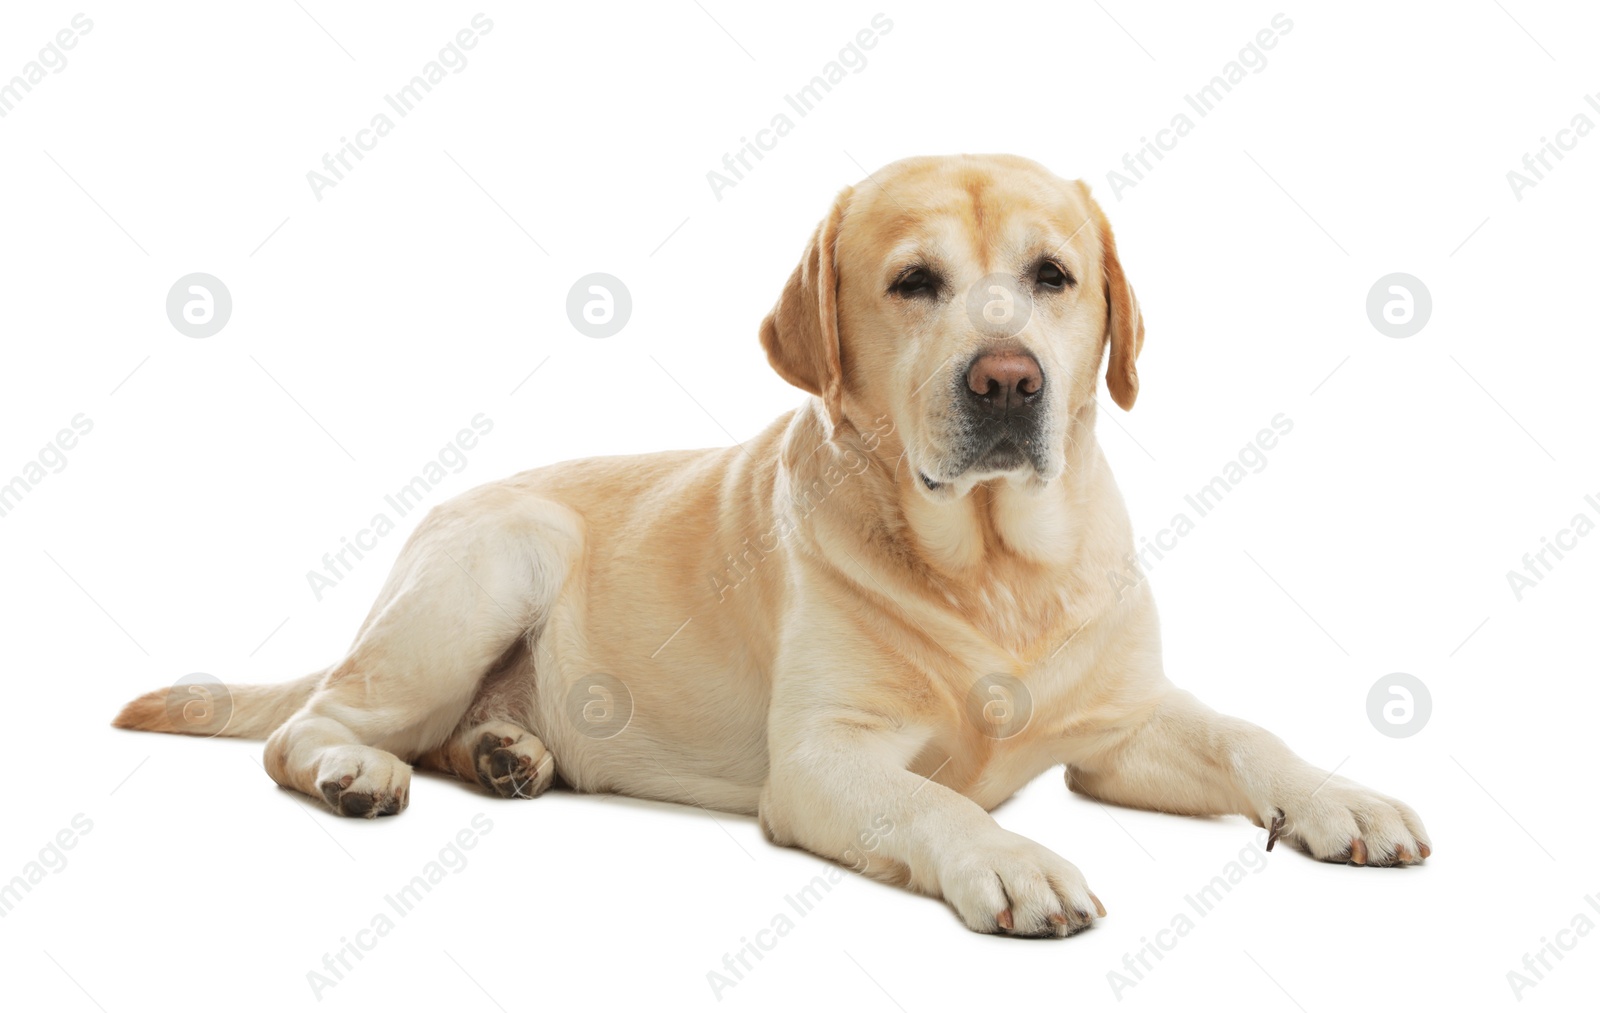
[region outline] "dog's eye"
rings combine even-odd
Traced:
[[[1075,284],[1073,277],[1063,268],[1058,264],[1052,261],[1046,261],[1040,264],[1036,274],[1036,281],[1039,286],[1052,291],[1059,291],[1070,285]]]
[[[918,267],[902,273],[890,286],[891,293],[902,296],[933,295],[938,289],[938,277],[926,269]]]

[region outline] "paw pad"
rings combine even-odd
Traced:
[[[519,740],[487,732],[479,740],[474,749],[474,765],[478,780],[485,789],[505,798],[535,798],[548,788],[552,780],[551,759],[537,739],[529,736]]]

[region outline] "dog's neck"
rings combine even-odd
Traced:
[[[812,512],[808,522],[828,529],[811,533],[823,555],[847,573],[865,569],[871,577],[854,579],[871,589],[872,581],[904,583],[899,592],[963,614],[988,637],[1018,654],[1027,653],[1032,640],[1059,625],[1070,606],[1099,590],[1111,563],[1091,556],[1116,540],[1086,529],[1087,519],[1106,514],[1088,508],[1099,496],[1117,495],[1094,435],[1095,405],[1091,402],[1073,414],[1067,429],[1063,472],[1046,482],[1021,473],[961,487],[958,494],[930,494],[904,459],[904,445],[888,426],[844,421],[830,428],[820,401],[815,401],[792,418],[785,463],[795,489],[830,488],[831,508]]]
[[[1103,460],[1094,437],[1094,407],[1093,402],[1069,418],[1061,473],[1046,481],[1029,470],[976,482],[940,495],[918,487],[919,478],[903,469],[896,478],[896,497],[908,534],[929,564],[952,579],[970,579],[1005,567],[1038,570],[1069,568],[1078,555],[1084,499],[1099,487]]]
[[[1089,524],[1104,525],[1121,511],[1092,508],[1092,504],[1117,493],[1094,435],[1094,403],[1075,412],[1068,427],[1063,472],[1047,482],[1021,476],[992,479],[962,489],[960,495],[931,495],[902,457],[904,448],[893,431],[845,422],[830,429],[820,401],[792,418],[785,464],[795,488],[831,488],[829,508],[811,511],[806,525],[815,550],[865,593],[890,595],[916,616],[922,629],[942,629],[982,656],[987,643],[1013,658],[1042,657],[1097,608],[1115,564],[1111,548],[1122,539]]]

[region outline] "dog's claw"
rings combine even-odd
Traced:
[[[1269,829],[1269,835],[1265,847],[1266,852],[1271,852],[1285,826],[1285,816],[1281,811],[1277,811],[1271,822]]]

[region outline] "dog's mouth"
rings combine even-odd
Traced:
[[[981,480],[1029,469],[1039,475],[1048,474],[1049,465],[1044,448],[1036,433],[1024,434],[1012,431],[994,433],[985,439],[967,442],[948,457],[944,466],[931,475],[928,471],[919,471],[919,478],[929,492],[938,492],[967,475]]]
[[[1002,438],[979,457],[970,465],[968,470],[987,472],[1003,472],[1017,469],[1031,462],[1026,452],[1010,438]],[[1035,462],[1036,469],[1040,466]]]

